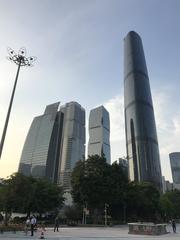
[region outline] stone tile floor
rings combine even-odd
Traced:
[[[172,230],[170,225],[167,225],[167,231],[171,232],[165,235],[157,236],[134,235],[132,235],[128,234],[128,226],[104,227],[74,227],[60,228],[59,232],[54,233],[52,228],[47,228],[45,234],[45,239],[50,240],[104,240],[117,240],[121,239],[134,240],[152,240],[156,239],[160,240],[169,239],[169,240],[174,239],[180,239],[180,225],[177,225],[177,232],[176,234],[172,233]],[[29,232],[27,236],[26,237],[24,232],[11,233],[6,233],[0,234],[0,240],[5,240],[22,239],[20,240],[39,239],[40,237],[40,233],[41,232],[37,231],[32,238]]]

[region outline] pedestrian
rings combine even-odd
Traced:
[[[30,219],[29,216],[26,220],[25,225],[25,235],[29,234],[28,233],[28,231],[30,224]]]
[[[58,231],[59,225],[59,220],[58,215],[55,219],[54,228],[54,233],[57,229],[57,233],[59,230]]]
[[[172,219],[171,224],[172,224],[173,232],[176,233],[176,223],[174,219]]]
[[[34,228],[36,224],[37,221],[36,220],[35,216],[33,215],[30,222],[31,224],[31,236],[35,235],[34,234]]]
[[[40,231],[40,237],[38,238],[42,239],[45,239],[45,231],[46,231],[45,227],[43,223],[42,222],[39,229]]]

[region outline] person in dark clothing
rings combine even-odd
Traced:
[[[57,229],[57,233],[59,230],[58,231],[59,225],[59,220],[58,215],[55,219],[54,228],[54,233]]]
[[[176,233],[176,223],[174,219],[172,219],[171,224],[172,224],[173,232]]]

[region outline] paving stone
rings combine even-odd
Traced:
[[[134,235],[132,235],[128,234],[128,225],[124,226],[120,225],[122,226],[108,227],[64,227],[59,229],[59,232],[54,232],[52,228],[47,228],[45,234],[45,239],[50,240],[122,240],[139,240],[137,239],[144,240],[152,240],[156,239],[159,240],[163,240],[180,239],[180,225],[177,225],[177,232],[176,234],[172,233],[172,229],[170,225],[167,226],[167,230],[171,233],[165,234],[167,235],[156,236]],[[40,231],[36,231],[38,232],[35,232],[33,237],[30,236],[30,232],[26,237],[24,232],[8,233],[6,233],[0,234],[0,240],[8,240],[19,239],[23,240],[36,239],[36,240],[40,238]]]

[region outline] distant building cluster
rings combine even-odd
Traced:
[[[180,153],[171,153],[170,158],[173,180],[173,184],[165,180],[161,173],[160,159],[154,112],[149,79],[147,70],[142,41],[139,35],[135,31],[130,31],[124,39],[124,102],[127,157],[121,158],[117,161],[128,175],[131,181],[146,182],[150,182],[156,186],[160,191],[168,191],[174,188],[179,188],[180,184]],[[59,102],[47,106],[43,115],[34,118],[26,138],[19,165],[19,171],[28,176],[31,175],[35,177],[44,177],[51,181],[63,186],[65,190],[69,191],[70,187],[71,174],[76,162],[85,158],[85,109],[81,105],[76,102],[70,102],[59,108]],[[90,111],[88,128],[89,128],[89,139],[87,152],[89,156],[94,155],[104,156],[109,164],[111,163],[110,130],[110,121],[108,111],[102,106],[94,108]]]
[[[35,117],[28,132],[24,145],[19,166],[19,172],[20,172],[27,176],[31,176],[41,178],[45,178],[52,182],[62,185],[65,191],[69,191],[71,187],[71,173],[77,161],[85,159],[85,110],[76,102],[70,102],[59,108],[60,103],[58,102],[47,106],[43,115]],[[101,106],[91,111],[89,124],[90,128],[90,138],[88,151],[90,155],[97,155],[104,156],[110,164],[110,144],[109,140],[110,132],[109,114],[103,106]],[[93,129],[95,129],[95,136],[93,133]],[[93,113],[98,113],[97,115]]]
[[[128,171],[129,167],[128,162],[126,158],[119,158],[117,162],[118,162],[119,166],[120,164],[125,173],[127,173],[128,176]]]
[[[85,154],[85,111],[78,103],[74,102],[67,103],[58,110],[59,106],[59,102],[47,106],[43,115],[34,118],[30,128],[25,142],[20,161],[19,168],[19,172],[29,176],[46,178],[52,182],[58,183],[63,185],[65,189],[69,189],[70,185],[70,177],[69,177],[76,162],[84,158]]]
[[[166,181],[164,175],[162,178],[163,188],[163,192],[171,191],[176,189],[179,190],[180,190],[180,152],[173,152],[169,154],[170,163],[172,175],[172,178],[173,182],[171,182],[167,180]]]
[[[173,184],[174,183],[171,183],[168,179],[167,181],[163,175],[162,177],[162,184],[163,190],[162,188],[163,192],[164,193],[165,193],[169,191],[172,191],[174,189]]]

